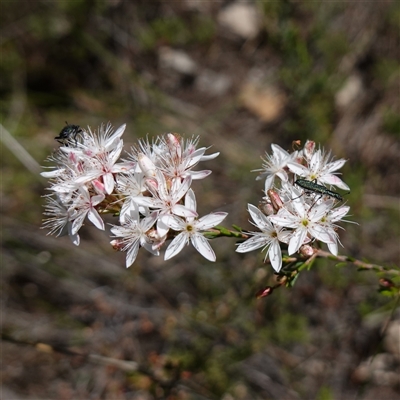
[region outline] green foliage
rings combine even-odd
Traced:
[[[140,29],[138,33],[139,42],[142,48],[146,50],[154,49],[154,47],[160,44],[167,44],[173,46],[181,46],[196,43],[207,43],[214,37],[214,24],[212,20],[204,16],[199,16],[189,23],[181,18],[175,17],[165,18],[165,17],[153,19],[147,26]]]

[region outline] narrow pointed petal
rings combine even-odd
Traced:
[[[270,221],[258,208],[251,204],[248,204],[248,210],[255,224],[256,224],[259,229],[263,230],[266,226],[272,229],[272,225]]]
[[[200,161],[206,161],[214,159],[219,156],[220,152],[218,152],[208,155],[204,155],[202,156]]]
[[[326,174],[321,180],[321,182],[327,184],[336,186],[341,189],[346,190],[350,190],[349,186],[343,182],[340,178],[335,175],[331,174]]]
[[[344,206],[333,210],[330,214],[330,218],[331,222],[335,222],[341,219],[347,214],[350,209],[350,207],[348,206]]]
[[[272,242],[268,252],[269,258],[270,261],[272,266],[276,272],[279,272],[282,266],[282,254],[281,249],[279,243],[277,239],[276,239],[272,241]]]
[[[173,239],[173,240],[168,247],[165,254],[164,259],[165,260],[167,260],[173,257],[181,251],[185,245],[187,243],[188,239],[185,233],[183,232]]]
[[[195,234],[191,237],[191,241],[196,250],[205,258],[210,261],[215,262],[216,258],[215,254],[208,241],[203,235],[199,234]]]
[[[280,159],[284,159],[288,157],[289,157],[289,153],[278,145],[275,144],[271,144],[271,147],[274,153],[278,155]]]
[[[186,217],[196,217],[199,215],[193,210],[191,210],[184,206],[179,204],[178,204],[173,207],[172,208],[172,212],[177,215],[179,216]]]
[[[184,178],[178,190],[175,192],[173,194],[175,200],[178,201],[184,196],[190,187],[192,182],[192,178],[193,177],[189,176],[185,178]]]
[[[265,191],[268,191],[272,186],[274,182],[275,176],[276,175],[270,175],[266,177],[265,184]],[[259,177],[258,176],[258,180],[263,178]]]
[[[185,196],[185,207],[186,207],[191,210],[195,211],[197,210],[197,206],[195,194],[193,190],[191,189],[189,189]]]
[[[207,215],[200,218],[196,225],[196,227],[200,230],[206,230],[211,228],[217,225],[223,221],[229,213],[221,212],[214,212],[216,213],[211,213]]]
[[[105,229],[104,222],[98,212],[93,207],[88,213],[88,218],[98,229],[103,230]]]
[[[302,176],[306,176],[308,173],[308,169],[300,164],[293,162],[289,162],[288,161],[287,166],[291,172],[295,173],[297,175]]]
[[[160,218],[160,219],[162,222],[170,228],[176,231],[181,231],[185,228],[185,224],[183,220],[180,218],[174,215],[165,215]]]
[[[307,229],[301,227],[294,231],[294,232],[290,240],[288,250],[288,255],[291,255],[298,251],[298,250],[303,243],[307,233]]]
[[[205,178],[211,174],[213,172],[210,170],[204,170],[200,171],[190,171],[190,176],[191,176],[193,180],[200,180]]]
[[[264,246],[268,243],[269,239],[260,235],[255,236],[251,237],[237,247],[236,252],[243,253],[255,250]]]
[[[337,242],[333,243],[327,243],[328,248],[331,253],[336,256],[338,255],[338,247]]]
[[[71,230],[72,234],[76,234],[79,230],[81,227],[86,216],[86,213],[82,213],[73,221]]]
[[[346,160],[342,159],[335,161],[330,163],[327,165],[329,173],[337,170],[343,167],[343,166],[346,162]]]
[[[317,239],[325,243],[332,243],[336,242],[336,237],[335,237],[331,234],[327,228],[320,225],[314,224],[315,225],[309,227],[309,230],[312,236],[313,236]]]
[[[126,267],[128,268],[133,264],[136,259],[139,249],[139,242],[137,239],[130,247],[127,253],[126,262]]]
[[[107,173],[103,175],[103,180],[105,188],[107,194],[111,194],[113,192],[115,183],[113,174],[111,173]]]

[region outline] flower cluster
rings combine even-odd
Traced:
[[[308,256],[312,255],[313,249],[308,243],[317,240],[326,243],[331,253],[337,256],[339,239],[336,231],[339,226],[335,225],[350,211],[348,206],[337,206],[336,199],[342,197],[336,193],[328,189],[323,185],[336,186],[341,189],[349,190],[348,186],[338,177],[336,171],[344,165],[345,160],[331,161],[331,155],[325,153],[323,149],[316,149],[315,142],[307,141],[303,149],[289,153],[277,145],[271,144],[272,155],[267,154],[259,173],[258,180],[265,178],[265,195],[258,207],[248,204],[248,210],[255,226],[259,228],[261,232],[249,232],[250,238],[239,245],[236,251],[242,253],[258,249],[266,250],[265,260],[268,256],[272,266],[278,273],[282,266],[282,253],[280,243],[288,244],[288,255],[298,252]],[[301,182],[306,182],[308,190],[304,190],[300,185]]]
[[[131,150],[126,159],[118,162],[123,148],[122,135],[125,129],[124,124],[115,131],[109,123],[93,132],[90,128],[86,130],[79,128],[79,136],[61,138],[64,143],[48,160],[56,164],[50,172],[43,172],[42,176],[49,178],[51,183],[45,211],[44,227],[49,229],[49,234],[69,235],[76,246],[80,241],[78,233],[86,218],[99,229],[104,230],[105,226],[101,214],[111,213],[119,217],[119,225],[112,225],[111,231],[115,238],[110,243],[116,249],[127,252],[126,263],[127,268],[135,261],[140,246],[155,255],[159,255],[159,250],[168,239],[173,239],[166,250],[165,260],[175,256],[190,241],[201,254],[210,261],[215,261],[215,255],[203,233],[217,225],[226,217],[227,213],[217,212],[198,218],[195,195],[191,187],[192,181],[207,177],[212,171],[193,171],[199,162],[216,158],[220,153],[205,155],[206,147],[197,148],[199,137],[185,140],[176,134],[169,133],[153,140],[139,140],[139,144]]]

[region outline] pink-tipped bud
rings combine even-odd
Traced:
[[[314,255],[315,251],[315,249],[311,246],[307,244],[306,245],[302,245],[299,250],[299,253],[303,256],[308,258]]]
[[[394,286],[394,284],[392,280],[385,278],[381,278],[379,279],[379,283],[382,287],[387,288],[395,287]]]
[[[110,243],[114,250],[121,251],[123,251],[124,245],[123,240],[121,239],[114,239],[116,240],[112,240]]]
[[[145,175],[147,177],[155,177],[156,175],[156,167],[149,157],[142,153],[138,153],[138,163],[142,171]]]
[[[307,159],[307,160],[311,160],[313,154],[315,150],[315,142],[310,140],[307,140],[304,146],[304,154]]]
[[[173,156],[174,157],[180,159],[182,154],[182,150],[180,142],[178,137],[171,133],[168,133],[167,136],[167,142],[170,152]]]
[[[158,181],[156,179],[152,178],[147,178],[145,182],[146,182],[146,183],[149,187],[153,187],[156,190],[158,190]]]
[[[274,210],[278,211],[283,207],[283,203],[280,197],[273,189],[269,189],[267,192],[267,194],[271,202],[274,209]]]
[[[261,202],[260,200],[258,207],[261,212],[266,215],[274,215],[275,213],[275,211],[271,203],[267,202],[266,200],[262,200]]]
[[[106,192],[104,184],[101,181],[97,179],[96,179],[91,182],[95,190],[98,194],[105,194]]]
[[[267,286],[264,288],[259,290],[256,294],[256,298],[258,299],[269,296],[270,295],[273,293],[273,288],[269,286]]]

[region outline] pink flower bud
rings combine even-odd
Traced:
[[[167,142],[170,152],[173,156],[174,157],[180,159],[182,154],[182,150],[180,142],[178,137],[171,133],[168,133],[167,136]]]
[[[269,198],[271,201],[273,208],[277,211],[278,211],[283,207],[283,203],[281,199],[277,193],[272,189],[267,190],[267,194]]]
[[[156,167],[149,157],[142,153],[138,153],[138,162],[140,167],[144,174],[148,177],[155,177],[156,175]]]

